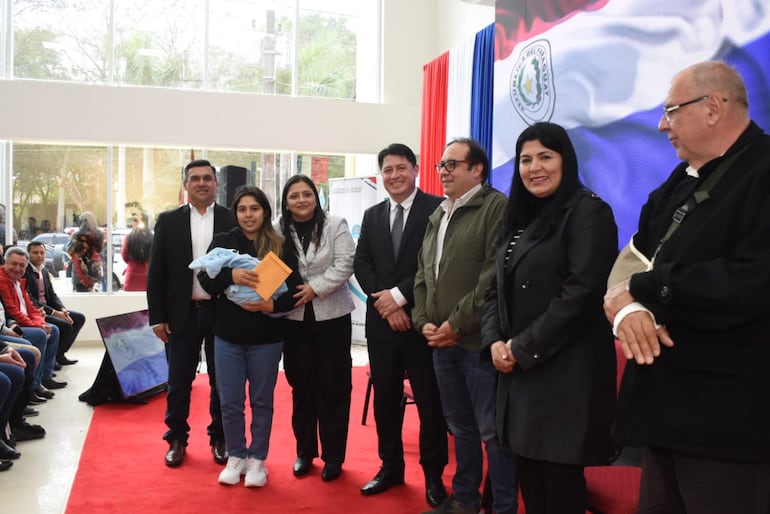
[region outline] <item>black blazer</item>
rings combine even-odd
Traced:
[[[611,328],[602,311],[602,301],[608,275],[617,253],[617,230],[610,206],[588,191],[580,190],[563,207],[562,216],[548,230],[536,231],[532,225],[522,233],[509,262],[505,263],[508,242],[497,246],[494,275],[486,292],[482,325],[482,344],[485,348],[496,341],[512,339],[512,350],[517,362],[511,373],[499,373],[497,400],[497,431],[516,454],[535,460],[577,465],[595,465],[604,463],[611,453],[610,427],[615,414],[616,378],[615,353]]]
[[[190,223],[190,206],[188,204],[175,209],[161,213],[157,218],[147,277],[147,297],[149,313],[149,325],[168,323],[172,332],[180,330],[187,317],[191,301],[193,272],[188,266],[193,259]],[[235,226],[235,221],[228,208],[215,204],[214,209],[214,234],[226,231]]]
[[[50,275],[47,269],[43,267],[41,272],[44,286],[44,295],[46,299],[45,312],[46,315],[51,315],[54,310],[61,310],[65,308],[63,303],[56,293],[52,285]],[[26,288],[31,300],[36,307],[40,307],[39,294],[39,290],[36,273],[30,263],[25,272],[26,284]]]
[[[362,289],[367,295],[366,334],[367,338],[389,338],[396,334],[390,327],[387,321],[381,318],[374,305],[375,299],[370,294],[397,286],[407,300],[405,311],[410,315],[414,300],[413,293],[414,277],[417,270],[417,255],[421,247],[429,216],[436,210],[443,198],[425,193],[418,189],[405,224],[398,256],[394,259],[390,231],[390,201],[386,200],[367,209],[364,214],[354,260],[354,273]]]

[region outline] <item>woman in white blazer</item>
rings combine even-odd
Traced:
[[[325,214],[320,205],[317,189],[308,176],[296,175],[288,179],[283,189],[281,206],[282,216],[277,225],[284,236],[283,255],[296,255],[302,282],[295,296],[298,306],[285,318],[286,332],[284,351],[284,367],[287,379],[293,390],[293,405],[292,424],[296,442],[297,457],[292,470],[297,477],[310,473],[313,459],[319,456],[318,443],[319,437],[324,465],[321,476],[324,481],[334,480],[340,476],[345,457],[352,385],[351,376],[351,315],[354,305],[347,282],[353,271],[354,243],[346,220]]]

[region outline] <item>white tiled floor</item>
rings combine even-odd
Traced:
[[[78,400],[78,396],[91,386],[100,365],[104,350],[100,342],[82,343],[78,342],[68,354],[68,358],[80,360],[77,364],[65,367],[57,373],[57,379],[69,382],[68,387],[56,391],[56,398],[36,407],[40,412],[39,416],[28,418],[28,422],[42,425],[47,431],[46,437],[40,440],[18,443],[17,448],[22,454],[10,470],[0,473],[0,511],[4,514],[63,514],[78,465],[84,441],[91,419],[93,408]],[[352,352],[354,366],[365,365],[368,361],[366,346],[354,344]],[[163,421],[158,419],[158,434],[163,432]]]

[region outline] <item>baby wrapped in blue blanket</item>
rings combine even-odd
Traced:
[[[204,270],[211,278],[215,278],[224,267],[235,268],[253,269],[261,262],[258,258],[245,254],[240,254],[231,249],[216,247],[203,256],[192,261],[188,267],[193,270]],[[225,296],[234,303],[241,305],[247,302],[256,302],[264,300],[252,287],[234,284],[225,289]],[[288,290],[284,281],[271,297],[275,299]]]

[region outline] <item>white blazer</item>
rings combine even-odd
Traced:
[[[355,244],[345,219],[327,214],[324,224],[320,243],[317,249],[315,243],[311,242],[305,255],[296,232],[292,225],[291,234],[297,249],[299,272],[304,282],[312,287],[317,296],[312,302],[316,321],[325,321],[341,317],[353,311],[354,303],[348,287],[348,280],[353,273],[353,262],[355,250]],[[304,316],[304,305],[289,312],[287,319],[301,321]],[[273,223],[280,234],[280,218]]]

